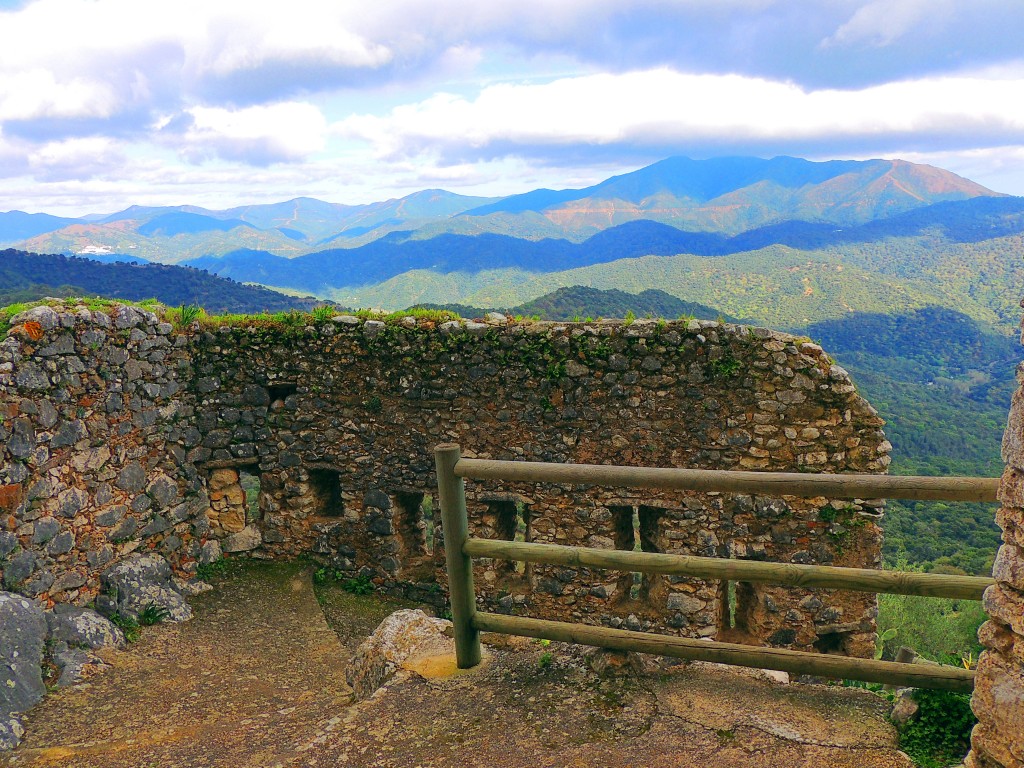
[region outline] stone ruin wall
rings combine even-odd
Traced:
[[[972,750],[965,761],[967,768],[1018,768],[1024,764],[1024,363],[1017,368],[1018,388],[1014,395],[1002,446],[1002,454],[1006,467],[999,487],[997,521],[1003,532],[993,569],[995,584],[987,589],[984,596],[984,607],[989,619],[979,630],[979,640],[985,648],[979,659],[972,707],[979,721],[972,734]]]
[[[154,314],[132,307],[121,307],[114,317],[84,308],[59,312],[40,306],[0,344],[0,588],[16,591],[48,605],[61,602],[85,604],[97,594],[101,571],[135,551],[155,549],[180,570],[194,562],[203,533],[196,527],[207,504],[199,471],[185,456],[189,445],[199,437],[193,421],[189,338],[172,333],[172,325],[159,322]]]
[[[371,578],[379,589],[444,606],[445,578],[432,455],[435,443],[459,442],[468,457],[562,462],[826,472],[883,472],[889,452],[877,413],[856,394],[848,377],[817,345],[763,329],[695,321],[492,326],[407,320],[395,325],[346,317],[308,327],[255,324],[181,334],[136,308],[119,308],[112,319],[86,311],[33,310],[42,335],[22,325],[0,345],[3,462],[0,477],[0,572],[5,586],[45,602],[86,602],[95,595],[101,570],[135,550],[156,550],[185,576],[226,551],[270,559],[309,555],[345,578]],[[551,543],[792,562],[879,567],[881,503],[523,484],[468,483],[470,526],[475,535]],[[731,611],[727,585],[717,582],[545,566],[475,561],[479,602],[487,610],[704,637],[725,637],[794,648],[867,655],[873,651],[874,595],[739,583]],[[259,481],[258,506],[247,507],[241,482],[246,473]]]

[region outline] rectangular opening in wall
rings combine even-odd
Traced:
[[[296,393],[297,389],[297,383],[293,382],[279,382],[266,387],[271,410],[276,410],[284,406],[284,400],[289,396]]]
[[[826,632],[821,634],[817,635],[817,639],[813,642],[813,647],[818,653],[836,655],[849,655],[847,649],[850,633],[846,632]]]
[[[486,515],[489,520],[493,521],[494,531],[497,538],[506,541],[526,541],[527,524],[523,517],[523,507],[521,503],[513,499],[491,499],[486,502],[488,507]],[[501,575],[518,575],[526,572],[525,563],[516,561],[502,560],[496,560],[495,565],[496,571]]]
[[[532,539],[530,527],[530,509],[528,505],[520,501],[516,503],[517,516],[516,529],[514,540],[520,542],[530,542]],[[519,574],[528,577],[532,576],[532,563],[521,561],[514,562],[515,571]]]
[[[404,562],[421,558],[428,554],[426,534],[426,523],[424,517],[424,503],[425,493],[407,491],[397,493],[395,497],[398,507],[397,529],[400,536],[405,557]]]
[[[344,515],[344,506],[341,473],[335,470],[324,468],[312,468],[308,470],[309,478],[310,494],[315,499],[314,515],[322,517],[340,517]]]
[[[433,554],[436,548],[435,543],[435,534],[438,529],[435,521],[434,514],[435,507],[432,495],[424,495],[422,506],[422,510],[425,527],[425,546],[428,553]]]
[[[640,551],[652,553],[664,553],[664,548],[662,519],[668,514],[667,509],[643,505],[638,508],[637,517],[637,537]],[[665,589],[664,577],[658,574],[642,574],[638,598],[645,600],[658,600]]]
[[[750,616],[758,598],[753,586],[750,582],[723,580],[719,583],[717,597],[719,602],[717,639],[730,642],[748,642],[748,627]]]
[[[629,551],[639,551],[640,546],[639,527],[639,518],[633,506],[609,506],[608,508],[612,515],[613,529],[613,540],[615,549]],[[639,594],[642,577],[640,572],[633,573],[623,573],[618,577],[616,585],[616,594],[618,600],[636,599]]]
[[[245,495],[246,522],[251,523],[261,519],[260,502],[261,485],[260,476],[256,468],[240,467],[239,472],[239,483]]]

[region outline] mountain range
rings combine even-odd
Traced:
[[[702,160],[674,157],[583,189],[537,190],[498,199],[464,196],[441,190],[425,190],[397,199],[363,205],[341,205],[303,197],[279,203],[211,210],[189,205],[166,207],[132,206],[118,213],[74,219],[15,211],[0,214],[0,244],[35,252],[122,253],[168,263],[204,256],[216,256],[244,246],[292,258],[329,247],[350,249],[398,231],[421,240],[444,234],[501,234],[526,239],[559,238],[578,243],[610,227],[637,220],[656,221],[684,230],[732,235],[786,221],[802,221],[849,226],[888,217],[934,203],[999,195],[975,183],[938,168],[895,160],[813,162],[788,156],[769,159],[742,157]]]
[[[501,198],[473,197],[429,189],[398,199],[364,205],[341,205],[307,198],[214,211],[194,206],[142,207],[72,219],[40,214],[0,213],[0,241],[24,251],[72,254],[107,261],[130,260],[186,265],[237,281],[315,295],[348,306],[375,306],[391,309],[422,303],[507,307],[519,306],[560,288],[577,285],[637,292],[656,287],[678,298],[770,324],[790,326],[862,312],[936,305],[948,306],[989,325],[1013,322],[1017,313],[1018,250],[1024,230],[1024,198],[1001,195],[945,170],[896,160],[814,162],[790,157],[695,160],[677,156],[583,189],[537,190]]]

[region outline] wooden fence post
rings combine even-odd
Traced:
[[[463,479],[455,475],[455,466],[460,458],[460,447],[456,444],[440,444],[435,447],[435,459],[442,519],[444,540],[457,662],[458,667],[464,669],[476,666],[481,658],[479,635],[473,624],[476,608],[471,558],[463,551],[468,535],[468,520]]]

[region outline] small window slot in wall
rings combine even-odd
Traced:
[[[296,393],[297,389],[297,383],[293,382],[281,382],[270,385],[266,388],[271,409],[276,410],[284,406],[284,401],[287,397]]]
[[[643,505],[638,508],[635,520],[636,530],[636,536],[640,551],[651,553],[664,553],[662,518],[667,514],[667,509]],[[642,575],[638,597],[645,600],[655,598],[665,589],[662,575],[649,573]]]
[[[609,506],[609,510],[612,514],[613,528],[613,540],[616,550],[635,551],[640,550],[639,519],[633,506]],[[642,581],[642,574],[638,572],[622,573],[617,580],[616,596],[618,600],[627,600],[634,599],[639,595],[640,585]]]
[[[488,514],[495,522],[495,533],[501,540],[524,542],[530,541],[530,530],[529,507],[520,501],[510,499],[488,500]],[[500,573],[530,576],[532,572],[531,564],[523,561],[499,560],[495,566]]]
[[[749,582],[742,582],[723,580],[719,583],[718,595],[719,605],[719,630],[716,639],[734,642],[743,642],[747,640],[750,613],[757,600],[757,596],[753,587]]]
[[[314,514],[323,517],[340,517],[344,515],[344,507],[343,492],[340,472],[324,468],[312,468],[308,470],[310,491],[316,502]]]
[[[239,467],[239,483],[245,495],[246,515],[246,522],[251,523],[261,519],[260,503],[261,483],[257,467]]]
[[[435,505],[432,495],[424,495],[422,506],[423,519],[425,524],[425,542],[426,550],[429,554],[433,554],[436,548],[435,539],[435,533],[439,531],[435,518]]]
[[[398,518],[396,526],[401,539],[406,560],[420,558],[428,554],[424,508],[424,503],[425,494],[420,492],[399,492],[394,496],[398,506]]]

